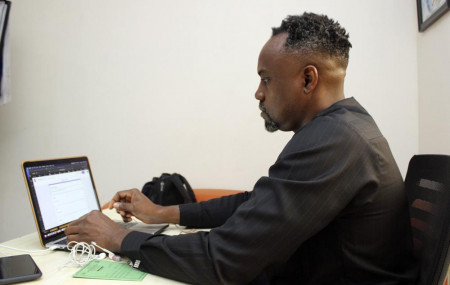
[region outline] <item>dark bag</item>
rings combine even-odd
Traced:
[[[187,181],[182,175],[176,173],[172,174],[164,173],[159,177],[154,177],[153,180],[146,183],[145,184],[142,189],[142,193],[148,197],[152,201],[156,204],[164,206],[191,203],[197,202],[193,191],[191,187]]]

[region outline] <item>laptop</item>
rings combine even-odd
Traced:
[[[22,169],[26,185],[28,190],[28,194],[41,244],[44,247],[54,247],[65,250],[67,242],[64,231],[68,224],[93,210],[101,210],[99,201],[88,158],[85,156],[32,161],[26,161],[22,163]],[[141,223],[125,223],[121,222],[121,225],[131,230],[135,230],[153,234],[159,234],[169,225],[149,225]]]

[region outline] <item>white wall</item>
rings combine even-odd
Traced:
[[[253,95],[259,81],[256,71],[257,58],[261,47],[270,36],[272,26],[278,26],[286,15],[310,11],[327,14],[336,19],[349,31],[352,45],[345,95],[355,97],[372,113],[388,140],[401,169],[405,173],[408,159],[418,151],[417,40],[415,1],[366,0],[252,1],[219,1],[77,0],[18,0],[13,2],[11,18],[12,103],[0,107],[0,242],[34,231],[34,224],[20,168],[21,160],[78,155],[84,154],[90,157],[101,202],[105,202],[118,190],[142,186],[144,182],[164,172],[178,172],[185,175],[193,187],[208,187],[238,189],[251,189],[258,177],[265,175],[292,133],[269,134],[264,131],[256,101]]]
[[[450,62],[450,11],[418,36],[418,70],[419,78],[418,82],[419,90],[419,115],[420,119],[419,130],[419,149],[420,153],[445,154],[450,155],[450,82],[449,78]]]

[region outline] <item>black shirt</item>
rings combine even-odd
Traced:
[[[412,244],[407,205],[402,178],[388,145],[372,118],[354,99],[350,98],[341,101],[321,112],[309,123],[297,131],[269,170],[269,176],[258,179],[253,191],[197,204],[180,205],[180,224],[196,227],[212,227],[212,231],[178,236],[155,236],[134,232],[127,235],[122,244],[121,252],[133,259],[141,260],[140,269],[158,275],[190,283],[202,284],[412,284],[415,274],[412,253]]]

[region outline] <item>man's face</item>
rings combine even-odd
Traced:
[[[295,131],[300,128],[304,109],[301,96],[303,88],[301,75],[302,71],[300,62],[298,57],[289,54],[281,53],[287,34],[280,34],[271,38],[263,48],[260,54],[258,62],[258,73],[261,79],[259,86],[255,94],[256,99],[260,100],[261,115],[265,121],[265,127],[269,132],[273,132],[279,129],[283,131]]]

